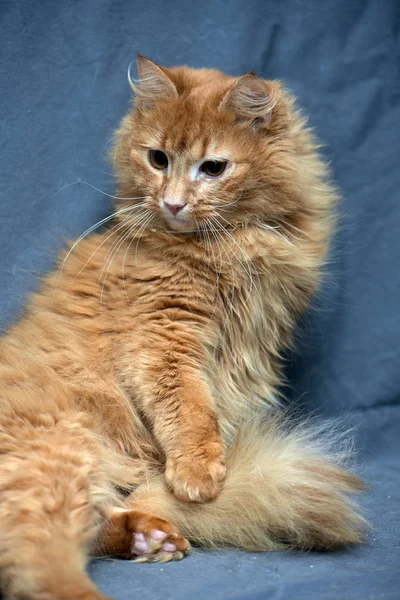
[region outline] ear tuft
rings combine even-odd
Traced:
[[[247,122],[258,128],[269,125],[274,107],[276,103],[272,88],[268,88],[266,82],[252,72],[239,78],[228,91],[221,102],[220,109],[232,111],[236,113],[238,122]]]
[[[132,80],[129,67],[128,74],[128,80],[130,85],[136,96],[136,104],[139,109],[144,110],[150,109],[158,100],[167,99],[173,99],[178,97],[177,89],[172,81],[164,70],[151,60],[138,54],[137,63],[137,67],[139,78],[137,81]]]

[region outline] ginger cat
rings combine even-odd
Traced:
[[[135,104],[117,132],[113,158],[119,185],[114,227],[80,238],[65,255],[59,270],[45,278],[40,292],[34,295],[21,321],[10,327],[0,345],[0,529],[0,576],[5,597],[29,600],[98,600],[103,597],[84,571],[89,555],[136,556],[139,561],[164,561],[182,558],[190,549],[187,539],[207,546],[229,544],[255,550],[273,550],[287,547],[333,549],[362,541],[364,523],[347,494],[361,490],[361,481],[340,466],[341,457],[332,455],[324,442],[316,441],[306,429],[282,423],[276,390],[281,382],[280,355],[290,342],[294,324],[317,286],[331,231],[337,194],[327,180],[329,173],[291,97],[277,81],[265,81],[252,73],[235,79],[216,70],[160,67],[144,57],[138,57],[139,80],[134,84]]]

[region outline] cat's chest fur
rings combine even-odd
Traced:
[[[277,402],[274,391],[279,381],[279,368],[277,358],[277,341],[279,337],[276,309],[279,305],[279,298],[274,302],[276,310],[272,310],[270,277],[259,268],[253,274],[239,262],[230,261],[225,273],[215,273],[209,265],[182,257],[180,261],[158,256],[145,252],[146,246],[139,248],[138,261],[127,268],[122,291],[113,295],[126,304],[123,311],[126,316],[127,326],[122,334],[129,337],[129,330],[147,337],[153,332],[161,336],[174,320],[197,333],[206,350],[206,362],[198,367],[203,371],[209,385],[219,417],[223,434],[228,438],[241,414],[239,408],[263,402],[273,404]],[[123,285],[117,278],[113,284]],[[119,317],[118,324],[123,323]]]
[[[277,317],[273,308],[268,306],[266,290],[267,282],[266,277],[259,277],[251,282],[246,276],[240,286],[221,286],[219,293],[221,312],[217,347],[210,348],[210,357],[208,369],[208,377],[211,383],[220,419],[223,434],[228,437],[241,413],[238,407],[243,406],[243,411],[253,404],[267,403],[274,406],[278,401],[274,393],[279,381],[279,371],[277,335]]]

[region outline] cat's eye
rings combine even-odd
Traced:
[[[162,151],[160,150],[149,150],[148,155],[148,159],[151,165],[155,168],[159,170],[163,170],[167,169],[168,165],[168,158],[166,154]]]
[[[215,161],[209,160],[211,161],[206,161],[201,165],[200,170],[207,175],[211,177],[216,177],[222,174],[225,170],[227,165],[227,161]]]

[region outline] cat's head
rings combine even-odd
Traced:
[[[299,209],[301,202],[298,197],[302,187],[301,163],[296,160],[303,152],[295,129],[301,130],[300,120],[295,115],[291,100],[278,82],[264,80],[252,73],[237,78],[226,75],[216,70],[181,67],[167,68],[158,66],[150,60],[139,56],[138,61],[139,80],[131,82],[135,95],[135,105],[133,110],[123,121],[117,134],[114,161],[120,196],[139,199],[125,201],[127,206],[140,202],[140,225],[177,232],[201,231],[209,226],[235,227],[238,223],[245,224],[252,219],[275,223],[290,217],[291,213]]]

